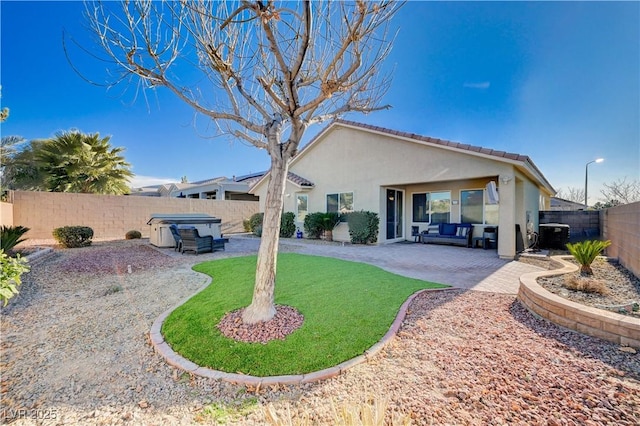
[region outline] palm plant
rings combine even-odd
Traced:
[[[46,176],[46,186],[48,190],[56,192],[71,192],[109,194],[116,195],[124,194],[129,192],[128,181],[134,174],[129,170],[130,166],[121,155],[124,148],[111,148],[109,141],[110,137],[100,138],[98,133],[89,135],[74,131],[57,133],[54,139],[46,141],[36,155],[42,169]]]
[[[20,239],[24,234],[30,230],[30,228],[19,226],[14,227],[12,226],[2,226],[0,229],[0,250],[2,250],[6,253],[10,253],[15,246],[21,242],[25,241],[27,239]]]
[[[567,248],[576,260],[581,266],[580,271],[581,275],[593,275],[593,271],[591,265],[597,256],[606,248],[611,245],[611,241],[590,240],[573,244],[567,243]]]
[[[337,226],[340,221],[340,215],[336,212],[328,212],[324,213],[321,219],[320,226],[324,233],[324,237],[326,241],[333,241],[332,233],[333,229]]]

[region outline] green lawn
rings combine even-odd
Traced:
[[[275,295],[276,304],[294,306],[305,316],[303,325],[283,341],[275,340],[267,344],[238,342],[222,335],[215,326],[225,313],[250,305],[254,282],[256,256],[239,257],[206,262],[196,265],[194,270],[213,276],[212,284],[174,311],[167,319],[161,329],[165,339],[176,352],[199,365],[227,372],[263,376],[309,373],[335,365],[359,355],[376,343],[387,332],[401,305],[410,295],[420,289],[447,287],[442,285],[399,276],[370,265],[329,258],[294,254],[279,254],[278,271]]]

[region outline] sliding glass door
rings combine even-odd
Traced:
[[[390,240],[404,237],[403,236],[403,191],[391,189],[386,189],[386,214],[387,218],[386,223],[386,239]]]

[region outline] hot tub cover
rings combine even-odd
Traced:
[[[195,213],[171,214],[153,213],[146,225],[159,224],[196,224],[217,223],[221,223],[221,219],[211,216],[207,214]]]

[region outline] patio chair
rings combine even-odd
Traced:
[[[175,241],[175,246],[174,251],[178,251],[182,252],[182,239],[179,232],[178,228],[176,224],[171,224],[169,228],[170,228],[173,237]]]
[[[182,246],[181,253],[188,251],[192,251],[196,254],[213,251],[213,236],[200,236],[196,228],[178,228],[182,241]]]

